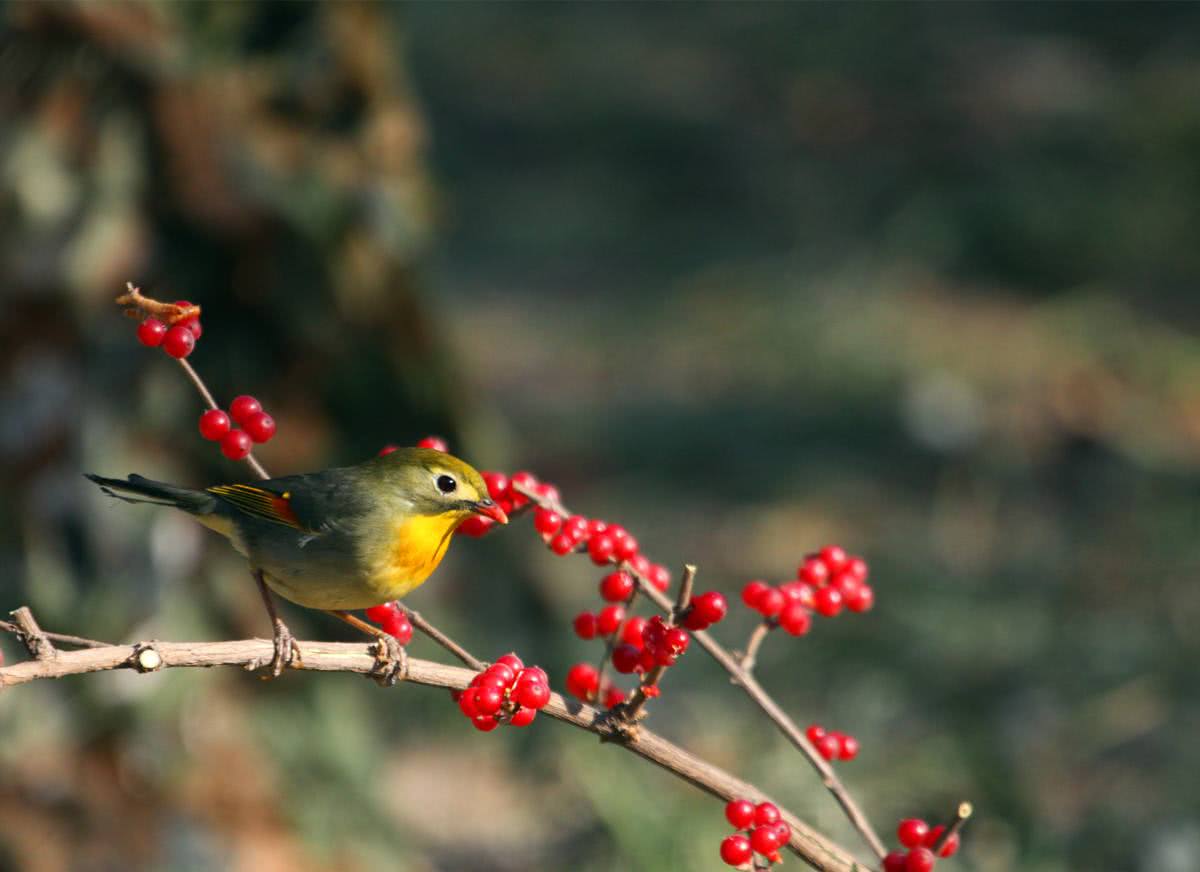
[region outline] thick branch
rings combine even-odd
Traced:
[[[74,651],[59,651],[54,659],[26,661],[0,668],[0,692],[30,681],[126,668],[147,672],[173,667],[239,666],[253,670],[270,663],[274,652],[271,640],[250,639],[219,642],[171,642],[155,641]],[[757,801],[769,800],[760,790],[643,728],[634,735],[624,735],[607,724],[604,712],[554,694],[543,712],[553,718],[591,732],[650,761],[678,777],[723,800],[744,797]],[[372,675],[378,661],[367,644],[306,641],[299,643],[304,653],[303,670],[349,672]],[[853,856],[791,814],[784,812],[793,832],[789,847],[815,869],[844,872],[865,868]],[[475,675],[473,670],[412,658],[408,662],[408,681],[416,684],[463,690]]]

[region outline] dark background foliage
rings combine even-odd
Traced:
[[[110,302],[129,277],[152,293],[201,303],[206,332],[192,359],[222,398],[251,391],[276,414],[281,434],[260,456],[277,473],[351,461],[436,431],[481,468],[530,469],[560,484],[573,508],[626,522],[657,560],[700,564],[702,584],[734,592],[750,577],[783,580],[810,548],[836,540],[871,559],[879,604],[867,617],[821,622],[806,640],[769,639],[759,668],[791,712],[857,734],[865,751],[844,773],[882,830],[903,814],[944,815],[963,797],[978,805],[960,868],[1192,870],[1199,865],[1196,488],[1200,446],[1199,257],[1195,239],[1200,199],[1200,8],[1190,4],[128,4],[8,3],[0,7],[0,483],[0,586],[7,609],[28,602],[50,628],[105,638],[219,638],[267,632],[247,574],[227,546],[177,516],[104,502],[78,474],[137,472],[196,484],[246,475],[195,435],[196,398],[168,359],[140,348]],[[718,868],[719,807],[649,767],[550,722],[479,737],[438,693],[384,690],[346,676],[293,675],[270,684],[233,672],[93,677],[11,691],[0,700],[0,869],[333,869]],[[514,647],[558,676],[595,647],[571,638],[568,619],[594,600],[595,571],[545,554],[526,528],[462,543],[412,603],[486,657]],[[654,726],[771,791],[849,845],[855,837],[795,754],[699,654],[671,674]],[[328,619],[288,610],[303,635],[346,638]],[[719,634],[734,645],[752,622],[737,612]]]

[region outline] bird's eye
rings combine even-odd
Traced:
[[[451,475],[442,474],[437,477],[435,484],[439,491],[444,494],[452,494],[457,488],[457,482]]]

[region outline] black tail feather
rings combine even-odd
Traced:
[[[216,500],[206,492],[176,486],[148,479],[134,473],[126,479],[108,478],[92,474],[84,474],[87,479],[97,484],[106,495],[130,503],[142,503],[172,507],[199,514],[203,514],[212,510]]]

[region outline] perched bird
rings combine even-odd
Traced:
[[[272,622],[275,652],[272,666],[274,675],[302,656],[288,628],[276,613],[269,590],[299,605],[326,611],[379,639],[380,662],[394,668],[405,654],[392,637],[346,611],[374,606],[400,598],[427,580],[443,558],[456,527],[470,515],[481,515],[504,525],[508,520],[504,510],[491,499],[481,475],[464,461],[441,451],[422,448],[402,448],[358,465],[241,484],[220,485],[197,491],[132,475],[123,480],[86,475],[108,495],[129,502],[163,505],[181,509],[225,537],[248,559]]]

